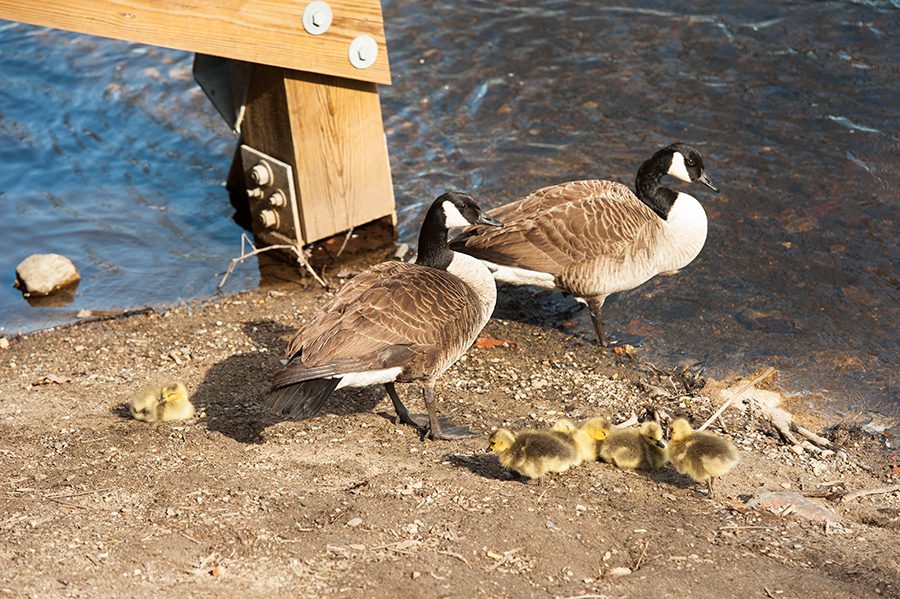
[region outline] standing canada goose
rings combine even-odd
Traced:
[[[660,273],[674,272],[690,263],[702,249],[707,235],[707,217],[700,203],[690,195],[661,186],[660,179],[667,174],[685,182],[699,182],[718,192],[705,173],[701,155],[695,148],[682,143],[675,143],[658,151],[640,166],[636,180],[636,194],[624,185],[607,180],[580,180],[542,188],[526,197],[490,211],[491,215],[505,221],[503,230],[486,232],[482,227],[470,228],[451,241],[451,248],[483,260],[492,271],[496,280],[519,285],[533,285],[567,292],[589,307],[598,342],[605,345],[600,311],[608,295],[635,288]]]
[[[302,418],[314,416],[335,389],[383,384],[392,400],[398,421],[418,427],[432,439],[452,439],[470,435],[456,427],[443,430],[435,408],[434,389],[437,378],[456,362],[472,344],[490,317],[496,301],[496,285],[488,269],[476,259],[450,250],[447,242],[448,228],[478,224],[502,226],[499,221],[482,211],[469,195],[450,191],[438,197],[427,212],[419,237],[418,256],[414,264],[392,261],[373,266],[352,279],[291,341],[286,353],[288,364],[273,378],[272,391],[264,403],[277,413]],[[428,418],[413,419],[399,399],[394,382],[421,382]]]
[[[736,448],[729,440],[708,432],[694,431],[686,418],[677,418],[670,425],[670,442],[669,457],[677,472],[687,475],[697,482],[706,482],[709,498],[714,498],[713,479],[728,473],[739,461],[739,455]]]

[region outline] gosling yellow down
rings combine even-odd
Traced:
[[[638,428],[613,429],[603,443],[599,455],[602,460],[622,469],[657,469],[669,460],[665,442],[662,438],[662,428],[656,421],[646,421]]]
[[[553,427],[553,431],[569,435],[575,443],[578,453],[580,463],[586,461],[596,461],[603,443],[612,429],[610,425],[606,419],[597,417],[589,419],[579,425],[570,419],[564,418],[557,420]]]
[[[490,449],[496,453],[502,466],[530,479],[537,479],[543,482],[543,476],[548,473],[561,473],[578,464],[578,451],[573,440],[554,431],[522,431],[517,434],[502,428],[492,434],[489,439]]]
[[[678,473],[688,476],[697,482],[706,482],[709,497],[714,498],[713,480],[726,474],[739,462],[739,455],[733,444],[728,440],[711,433],[694,431],[686,418],[678,418],[670,424],[669,458]]]
[[[185,385],[179,381],[162,388],[147,388],[141,391],[129,404],[129,412],[133,418],[148,422],[185,420],[192,418],[195,414],[195,410],[189,399]]]

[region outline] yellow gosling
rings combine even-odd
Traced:
[[[669,458],[678,473],[688,476],[698,482],[706,482],[710,499],[714,497],[713,480],[730,472],[739,461],[739,455],[735,447],[729,440],[707,432],[695,432],[685,418],[678,418],[670,424]]]
[[[649,421],[642,424],[640,428],[613,429],[603,444],[600,450],[600,458],[604,461],[622,469],[654,469],[660,467],[668,461],[668,457],[665,443],[662,439],[662,430],[659,424],[654,421]]]
[[[493,433],[489,439],[490,449],[496,453],[502,466],[530,479],[536,479],[543,483],[543,476],[548,473],[562,473],[578,463],[578,453],[574,440],[566,438],[557,431],[522,431],[517,434],[502,428]]]

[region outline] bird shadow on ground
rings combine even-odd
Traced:
[[[269,412],[263,404],[263,399],[269,390],[272,377],[282,366],[280,360],[293,329],[270,320],[248,321],[242,325],[243,331],[261,351],[234,354],[212,366],[195,392],[192,398],[198,410],[205,410],[207,428],[243,443],[262,443],[264,430],[270,426],[289,419]],[[369,411],[386,396],[382,387],[337,391],[327,402],[320,413],[340,415]]]
[[[448,461],[454,466],[460,468],[464,468],[484,478],[507,481],[510,480],[518,480],[517,476],[503,468],[500,464],[496,456],[491,454],[449,454],[444,456],[444,459]]]

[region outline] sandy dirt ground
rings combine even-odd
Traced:
[[[823,431],[818,421],[803,421],[846,449],[829,455],[791,449],[770,427],[750,413],[728,409],[722,425],[741,450],[742,463],[719,483],[715,501],[669,467],[650,473],[631,473],[593,462],[539,484],[525,484],[503,470],[485,447],[492,427],[546,427],[559,417],[605,416],[619,423],[650,405],[703,423],[721,401],[719,388],[732,381],[700,383],[690,376],[641,367],[568,332],[516,321],[492,320],[482,335],[510,343],[472,351],[438,383],[438,397],[446,417],[484,433],[468,441],[422,442],[411,428],[393,425],[389,399],[377,388],[336,392],[319,418],[282,422],[259,406],[290,335],[330,297],[326,292],[294,285],[244,293],[148,315],[90,323],[13,338],[0,353],[0,596],[277,597],[839,597],[900,596],[900,493],[873,495],[850,501],[812,500],[833,513],[833,522],[810,520],[792,503],[771,510],[746,505],[762,489],[813,495],[840,480],[846,489],[872,488],[899,482],[895,439],[847,425]],[[145,383],[184,380],[199,411],[196,419],[182,423],[149,424],[129,419],[124,405]],[[413,387],[399,388],[413,411],[423,410]]]

